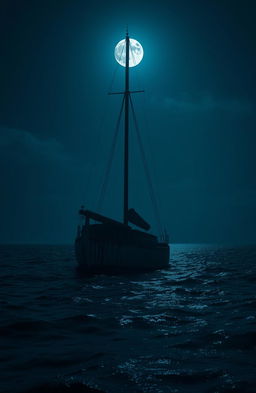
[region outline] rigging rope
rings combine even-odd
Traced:
[[[117,72],[118,69],[120,69],[120,65],[116,60],[116,66],[114,71],[113,74],[109,87],[109,90],[107,91],[111,92],[115,79]],[[122,57],[125,46],[123,46],[120,56],[121,59]]]
[[[102,139],[103,135],[102,131],[103,127],[106,122],[106,118],[107,110],[106,111],[107,95],[106,98],[103,104],[103,108],[105,108],[104,112],[103,112],[96,131],[96,136],[95,140],[97,141],[95,155],[95,157],[99,157],[100,146],[102,143]],[[86,184],[83,188],[82,192],[82,199],[85,201],[87,193],[86,191],[88,188],[92,188],[92,184],[94,184],[93,177],[95,180],[95,168],[94,170],[90,170]],[[119,70],[120,66],[116,61],[116,65],[112,75],[112,77],[109,84],[108,93],[110,93],[111,92],[117,75],[117,71]],[[121,57],[123,53],[124,48],[123,46],[121,53],[120,57]],[[98,200],[100,200],[100,197],[98,197]],[[96,208],[96,206],[93,207]]]
[[[113,141],[111,147],[111,149],[109,159],[107,165],[105,174],[101,189],[97,203],[97,210],[99,211],[101,210],[105,195],[108,183],[110,171],[112,166],[113,159],[116,145],[117,141],[118,131],[119,131],[122,114],[124,105],[124,96],[123,98],[121,108],[119,114],[116,125]]]
[[[110,154],[103,182],[102,184],[100,193],[98,198],[97,203],[96,209],[100,211],[101,210],[105,195],[108,184],[108,180],[113,160],[116,145],[117,141],[117,137],[120,125],[121,118],[124,105],[124,96],[122,102],[122,103],[116,126]],[[114,82],[116,77],[117,71],[120,67],[120,65],[117,61],[116,65],[109,87],[109,92],[111,93]],[[120,58],[122,57],[125,46],[123,46],[120,56]]]
[[[159,232],[163,235],[164,232],[163,229],[162,223],[160,217],[157,201],[156,199],[153,185],[145,154],[142,141],[140,134],[137,120],[131,96],[128,97],[130,97],[130,101],[135,128],[141,154],[144,168],[149,187],[149,191],[150,197],[153,207],[158,227]]]
[[[86,205],[88,204],[87,195],[87,191],[88,189],[92,189],[94,184],[93,178],[97,178],[97,174],[95,172],[99,171],[97,165],[93,167],[93,162],[89,162],[88,165],[90,165],[89,168],[89,173],[87,176],[87,180],[84,184],[82,192],[82,199],[84,204]],[[107,114],[106,107],[106,101],[105,99],[105,104],[104,106],[105,110],[100,119],[99,120],[97,129],[96,127],[95,136],[95,140],[97,141],[96,148],[94,152],[94,157],[98,159],[99,155],[100,147],[102,143],[102,135],[103,135],[102,131],[103,127],[106,122],[106,112]]]
[[[142,109],[143,111],[145,124],[146,130],[150,131],[149,120],[147,114],[147,112],[145,108],[149,106],[147,105],[146,104],[146,96],[144,93],[143,98],[143,102]],[[152,142],[150,136],[150,132],[148,132],[147,139],[147,143],[149,148],[150,158],[153,162],[155,161],[154,156],[152,153]],[[138,71],[135,75],[137,78],[138,89],[142,90],[144,89],[140,86],[144,86],[144,82],[140,80],[141,78],[140,70],[138,68],[137,72]],[[155,193],[154,192],[154,197],[156,201],[156,209],[159,215],[159,213],[158,206],[161,205],[160,200],[159,202],[159,197],[160,196]],[[164,228],[163,219],[162,221],[161,216],[159,216],[159,221],[161,222],[162,234],[166,234],[166,230]],[[152,187],[155,179],[152,173],[151,182]],[[134,61],[135,63],[135,59],[133,51],[131,51],[132,56]],[[132,101],[131,104],[132,106]]]
[[[116,62],[116,66],[114,71],[113,74],[109,87],[108,92],[111,92],[116,76],[118,68],[119,70],[120,65]]]

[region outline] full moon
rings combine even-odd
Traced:
[[[142,45],[136,40],[131,38],[129,40],[130,44],[129,53],[129,67],[133,67],[139,64],[141,61],[143,57],[144,53]],[[116,45],[114,54],[116,60],[121,66],[125,67],[126,63],[126,41],[127,40],[123,39]]]

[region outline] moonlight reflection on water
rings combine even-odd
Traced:
[[[256,298],[254,289],[256,277],[255,263],[256,247],[224,247],[196,245],[172,245],[170,269],[130,276],[103,276],[84,277],[77,275],[72,246],[0,246],[2,264],[0,272],[1,285],[0,290],[2,308],[0,329],[3,339],[1,347],[3,392],[17,393],[35,386],[34,393],[39,386],[56,381],[72,389],[73,383],[83,383],[109,393],[128,393],[141,392],[148,393],[237,392],[250,393],[255,392],[255,350],[256,346],[255,317]]]

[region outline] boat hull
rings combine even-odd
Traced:
[[[166,243],[159,243],[155,237],[140,231],[134,230],[128,227],[126,229],[104,225],[89,225],[83,229],[82,233],[77,236],[75,243],[76,256],[79,269],[89,273],[109,273],[113,274],[117,273],[147,271],[168,268],[169,264],[169,245]]]

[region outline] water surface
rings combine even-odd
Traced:
[[[75,268],[74,252],[72,246],[0,246],[1,269],[0,273],[1,331],[1,392],[20,393],[32,388],[35,392],[43,384],[59,383],[71,392],[73,384],[77,382],[108,392],[130,393],[205,392],[256,392],[256,314],[256,247],[223,247],[208,245],[172,245],[170,269],[137,275],[80,277]]]

